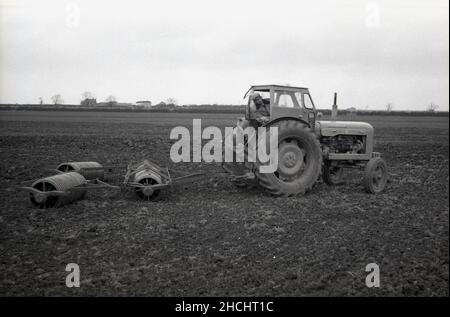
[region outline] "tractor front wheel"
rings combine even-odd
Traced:
[[[372,158],[367,164],[365,168],[364,176],[363,181],[363,185],[367,192],[375,194],[379,193],[384,190],[386,186],[388,177],[387,165],[385,161],[378,157],[376,158]]]

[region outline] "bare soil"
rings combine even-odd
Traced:
[[[222,175],[219,164],[195,163],[173,164],[169,158],[170,145],[169,132],[174,125],[191,125],[193,117],[202,117],[206,125],[234,126],[235,115],[155,114],[136,114],[82,113],[77,116],[68,112],[36,113],[0,112],[1,187],[0,193],[0,295],[55,295],[235,296],[448,296],[449,250],[449,141],[448,118],[387,117],[349,118],[371,122],[376,128],[376,150],[384,154],[392,178],[385,192],[375,196],[365,193],[361,185],[362,173],[355,170],[347,171],[345,185],[330,187],[320,182],[305,197],[275,198],[258,189],[245,190],[236,188]],[[139,201],[132,192],[99,191],[88,193],[86,199],[55,209],[40,210],[31,206],[25,193],[17,191],[17,187],[41,176],[50,175],[44,169],[65,161],[95,160],[107,165],[122,165],[147,158],[176,170],[209,172],[208,177],[165,192],[156,202]],[[67,263],[78,263],[81,270],[81,288],[67,288],[65,284]],[[373,262],[380,266],[381,288],[365,287],[366,265]],[[124,167],[118,167],[109,176],[110,183],[121,184]]]

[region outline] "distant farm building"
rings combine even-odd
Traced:
[[[136,107],[141,108],[145,108],[150,107],[152,106],[152,102],[147,100],[142,100],[144,101],[137,101],[135,104]]]

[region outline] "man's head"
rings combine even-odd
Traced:
[[[258,108],[264,105],[262,96],[258,93],[256,92],[250,95],[250,101],[253,102],[256,107],[257,108]]]
[[[255,92],[251,94],[249,98],[251,99],[249,100],[254,100],[258,98],[261,98],[261,95],[257,92]]]

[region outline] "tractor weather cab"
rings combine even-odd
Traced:
[[[321,175],[326,184],[333,185],[342,183],[344,168],[359,168],[364,169],[363,185],[368,192],[376,194],[382,191],[387,183],[387,166],[380,153],[373,152],[374,136],[374,130],[370,124],[362,122],[340,121],[323,121],[317,120],[317,111],[309,92],[308,88],[273,85],[257,85],[250,88],[244,96],[248,101],[246,108],[245,117],[238,121],[238,127],[243,128],[247,126],[260,127],[278,127],[278,169],[272,173],[259,173],[258,162],[232,163],[224,164],[224,169],[231,174],[231,180],[239,186],[243,186],[243,178],[252,178],[248,175],[254,175],[254,179],[259,185],[272,194],[280,196],[289,196],[299,194],[304,194],[311,189]]]

